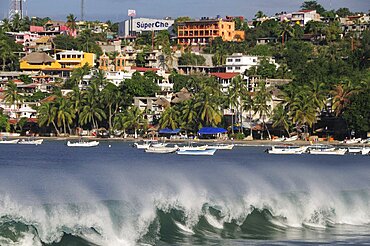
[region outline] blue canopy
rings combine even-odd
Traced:
[[[166,128],[159,130],[159,133],[162,134],[175,134],[179,133],[181,129],[177,128],[179,129],[175,129],[173,130],[169,128]]]
[[[198,131],[198,135],[199,134],[211,135],[221,133],[226,133],[227,131],[227,130],[223,128],[209,127],[204,127],[202,128]]]

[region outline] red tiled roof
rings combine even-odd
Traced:
[[[315,10],[300,10],[299,12],[300,12],[306,13],[311,12]]]
[[[217,72],[213,73],[209,73],[213,76],[223,79],[230,79],[236,77],[236,76],[241,74],[237,73],[228,73]]]
[[[151,71],[155,72],[159,70],[158,68],[154,68],[138,67],[133,66],[130,68],[139,72],[142,72]]]

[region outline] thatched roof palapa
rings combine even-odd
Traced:
[[[171,103],[180,103],[184,101],[188,100],[192,97],[192,93],[189,92],[186,88],[182,88],[180,91],[180,92],[175,93],[171,100]]]
[[[45,53],[43,52],[34,52],[27,55],[20,60],[25,61],[31,64],[34,64],[49,63],[56,61],[51,57]]]

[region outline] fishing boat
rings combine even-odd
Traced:
[[[209,145],[203,145],[201,146],[183,146],[179,147],[179,149],[180,151],[193,150],[197,151],[202,150],[207,150],[208,146]]]
[[[363,139],[359,138],[355,138],[347,140],[344,142],[347,144],[353,144],[358,143]]]
[[[369,155],[370,151],[370,147],[363,147],[361,151],[361,154],[364,155]]]
[[[282,146],[272,146],[268,151],[269,154],[301,154],[306,152],[308,147],[306,146],[290,146],[284,145]]]
[[[281,142],[285,140],[285,137],[279,137],[281,138],[275,138],[271,140],[274,142]]]
[[[99,145],[99,142],[97,141],[83,141],[81,140],[77,142],[72,142],[68,141],[67,144],[68,147],[94,147]]]
[[[145,140],[140,143],[136,142],[132,145],[138,149],[146,149],[153,145],[154,144],[159,144],[157,140]],[[158,146],[156,147],[160,147],[162,146]]]
[[[214,155],[214,153],[218,150],[216,149],[206,149],[202,150],[196,149],[188,149],[186,150],[178,150],[176,153],[179,155],[195,155],[199,156],[204,155],[209,156]]]
[[[162,154],[173,153],[177,151],[178,150],[178,146],[176,145],[173,147],[156,147],[150,146],[149,148],[145,149],[145,152],[150,153],[155,153]]]
[[[43,143],[43,139],[23,139],[19,141],[18,140],[18,144],[27,145],[39,145]]]
[[[337,149],[333,146],[329,145],[315,145],[309,147],[309,153],[315,155],[344,155],[347,151],[347,149]]]
[[[150,147],[166,147],[167,145],[167,143],[151,143]]]
[[[234,144],[218,144],[216,145],[211,145],[207,147],[207,149],[211,149],[224,150],[232,150],[234,146]]]
[[[348,153],[355,154],[361,153],[362,149],[362,147],[348,147],[350,148],[346,148],[348,149]]]
[[[1,139],[3,140],[0,140],[0,144],[17,144],[19,141],[19,139],[9,140],[5,139]]]
[[[298,136],[296,135],[288,138],[287,138],[283,141],[288,142],[289,142],[298,140]]]
[[[363,139],[359,142],[363,144],[370,143],[370,138],[366,138],[368,139]]]

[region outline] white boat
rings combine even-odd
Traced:
[[[336,149],[335,147],[328,145],[317,145],[315,146],[310,146],[309,149],[309,153],[315,155],[344,155],[347,151],[347,149]]]
[[[369,155],[370,151],[370,147],[363,147],[361,151],[361,154],[364,155]]]
[[[287,142],[294,141],[298,140],[298,136],[296,135],[285,139],[284,141]]]
[[[156,140],[145,140],[140,143],[136,142],[133,144],[135,148],[136,147],[138,149],[146,149],[153,145],[154,144],[158,144],[158,141]]]
[[[68,141],[67,144],[68,147],[94,147],[99,145],[99,142],[97,141],[84,141],[72,142]]]
[[[365,144],[367,143],[370,143],[370,138],[366,138],[368,139],[363,139],[359,142]]]
[[[347,140],[344,142],[347,144],[352,144],[359,143],[361,140],[361,138],[355,138]]]
[[[19,141],[19,139],[10,140],[2,139],[4,140],[0,140],[0,144],[17,144]]]
[[[181,151],[192,150],[198,151],[196,150],[207,150],[208,146],[209,145],[203,145],[201,146],[183,146],[179,147],[180,152]]]
[[[211,149],[224,150],[232,150],[234,146],[234,144],[218,144],[216,145],[211,145],[207,147],[207,149]]]
[[[209,156],[214,155],[214,153],[218,150],[214,149],[209,149],[201,150],[193,149],[189,149],[187,150],[178,150],[176,153],[179,155],[205,155]]]
[[[145,149],[145,152],[150,153],[156,153],[163,154],[176,152],[178,150],[178,146],[175,145],[174,147],[154,147],[150,146],[149,148]]]
[[[362,149],[362,147],[349,147],[348,149],[348,153],[354,154],[361,153]]]
[[[274,142],[281,142],[285,140],[285,137],[280,137],[282,138],[277,138],[271,140]]]
[[[29,139],[25,140],[27,139],[23,139],[19,141],[18,144],[27,145],[39,145],[43,143],[43,139],[39,139],[35,140]]]
[[[152,147],[165,147],[169,144],[165,143],[153,143],[149,146]]]
[[[269,154],[301,154],[306,152],[308,147],[306,146],[272,146],[268,151]]]

